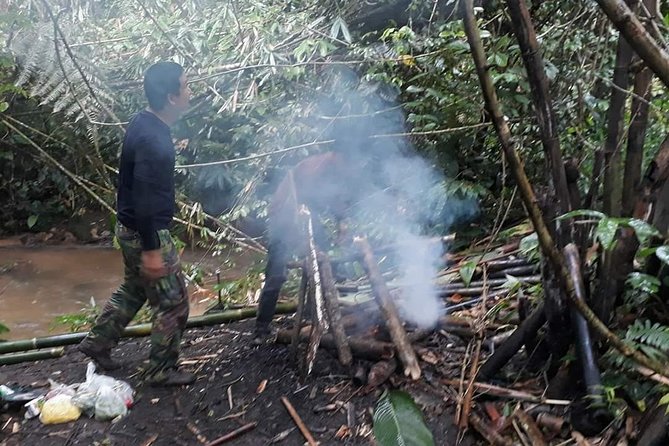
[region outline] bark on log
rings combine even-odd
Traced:
[[[478,375],[479,379],[484,381],[493,377],[520,349],[531,338],[535,337],[538,331],[546,321],[544,306],[542,302],[533,312],[495,352],[494,354],[489,357],[479,370]]]
[[[472,0],[463,0],[461,4],[463,8],[464,27],[482,88],[487,110],[495,126],[500,142],[521,195],[524,205],[537,234],[539,244],[545,256],[550,259],[570,299],[584,316],[590,325],[619,351],[624,356],[632,359],[664,376],[669,376],[669,367],[633,349],[612,332],[608,328],[592,311],[588,306],[576,298],[573,284],[561,253],[557,248],[536,203],[534,192],[513,144],[508,124],[501,111],[494,86],[490,75],[487,70],[487,63],[480,36],[474,17]]]
[[[318,258],[320,266],[320,271],[322,276],[323,294],[333,336],[337,346],[338,356],[340,363],[345,366],[350,366],[352,362],[352,356],[342,321],[342,318],[338,303],[338,295],[333,277],[332,268],[327,256],[322,253],[318,253]]]
[[[396,307],[389,293],[386,285],[382,277],[375,259],[367,240],[363,238],[356,238],[354,242],[361,251],[363,258],[363,266],[368,274],[369,280],[372,285],[373,294],[383,314],[385,323],[390,333],[392,339],[397,349],[398,355],[404,366],[404,372],[405,376],[410,376],[414,381],[421,377],[421,370],[415,353],[408,338],[401,321]]]
[[[364,340],[356,338],[349,338],[348,340],[351,351],[354,357],[374,361],[389,359],[394,357],[394,346],[390,343],[385,343],[372,340]],[[332,336],[327,333],[320,338],[320,346],[327,349],[336,350],[336,345]],[[291,330],[278,330],[276,342],[282,344],[291,344]],[[309,337],[309,333],[302,333],[300,336],[300,341],[308,341]]]
[[[644,28],[639,20],[628,6],[621,0],[596,0],[601,8],[617,28],[624,36],[627,41],[633,49],[666,86],[669,87],[669,55],[658,44],[655,40]]]

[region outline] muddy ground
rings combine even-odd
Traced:
[[[183,388],[163,389],[140,386],[136,370],[148,356],[149,343],[147,338],[123,340],[114,355],[128,362],[128,366],[110,375],[127,380],[137,390],[136,403],[128,415],[116,423],[99,422],[84,416],[75,422],[49,426],[43,425],[36,419],[24,421],[18,413],[0,414],[0,446],[31,445],[129,445],[200,445],[216,439],[248,423],[258,422],[255,429],[226,444],[255,446],[271,444],[276,435],[296,427],[279,398],[287,396],[321,445],[374,445],[371,412],[384,388],[395,387],[408,391],[422,408],[437,445],[455,445],[458,431],[453,425],[454,402],[424,380],[410,385],[398,377],[379,388],[371,389],[353,386],[345,371],[331,354],[324,350],[319,351],[313,372],[303,386],[299,384],[295,368],[287,359],[287,348],[281,345],[270,345],[254,348],[249,345],[253,321],[247,320],[230,324],[190,330],[185,333],[182,355],[183,367],[197,374],[197,383]],[[45,386],[49,378],[65,383],[83,382],[85,378],[86,359],[71,345],[62,358],[0,367],[0,383],[28,386]],[[337,401],[352,402],[355,408],[356,428],[346,434],[347,416],[345,409],[332,412],[315,413],[313,409]],[[303,445],[305,440],[295,429],[277,445]],[[478,444],[466,436],[460,444],[467,445]],[[259,393],[259,385],[267,379],[265,390]],[[289,318],[284,318],[279,325],[289,324]],[[425,374],[429,376],[430,368],[424,368]]]

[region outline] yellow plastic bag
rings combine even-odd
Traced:
[[[60,394],[46,401],[42,407],[40,417],[40,421],[44,424],[58,424],[76,420],[81,416],[81,410],[72,403],[72,397],[69,395]]]

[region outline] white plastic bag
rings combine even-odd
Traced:
[[[126,404],[119,393],[107,385],[102,384],[99,388],[96,395],[95,408],[95,419],[103,421],[111,420],[117,417],[126,415],[128,410]]]
[[[134,392],[131,386],[127,383],[108,376],[95,373],[95,366],[91,361],[87,366],[86,381],[79,385],[78,389],[73,398],[73,402],[84,411],[91,412],[96,406],[96,401],[98,397],[98,392],[101,387],[106,386],[116,392],[127,408],[131,407],[133,403],[133,396]]]

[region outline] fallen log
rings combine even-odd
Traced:
[[[496,271],[489,273],[489,278],[493,279],[506,277],[507,275],[512,276],[517,278],[522,277],[530,276],[537,272],[539,268],[539,264],[530,264],[532,265],[527,265],[507,268]]]
[[[393,358],[395,353],[393,344],[380,342],[372,340],[365,340],[354,338],[349,338],[348,340],[352,355],[358,358],[376,361]],[[277,335],[276,342],[282,344],[290,344],[291,340],[291,332],[288,330],[278,330]],[[332,336],[328,334],[321,336],[320,346],[329,349],[336,350],[336,345]],[[308,341],[309,335],[305,333],[300,333],[300,341]]]
[[[373,294],[383,314],[385,323],[390,333],[398,353],[398,355],[404,366],[404,372],[405,376],[410,376],[414,381],[421,377],[421,369],[412,346],[408,339],[394,303],[383,280],[371,249],[366,239],[358,237],[354,241],[362,253],[363,259],[363,265],[368,275],[370,283],[372,284]]]
[[[318,253],[318,260],[320,264],[320,269],[323,288],[323,295],[333,337],[337,348],[339,361],[343,365],[349,367],[352,362],[352,356],[342,321],[342,316],[338,304],[338,294],[336,289],[331,266],[327,256],[322,253]]]
[[[34,349],[54,347],[77,344],[86,337],[87,332],[77,332],[65,334],[12,341],[0,342],[0,354],[32,350]],[[223,312],[189,318],[185,328],[193,328],[226,323],[252,318],[256,317],[257,311],[257,307],[250,307],[232,310],[228,310]],[[147,323],[129,326],[122,332],[122,337],[138,337],[149,336],[151,332],[151,324]],[[279,303],[274,314],[285,314],[294,312],[297,305],[295,302]]]

